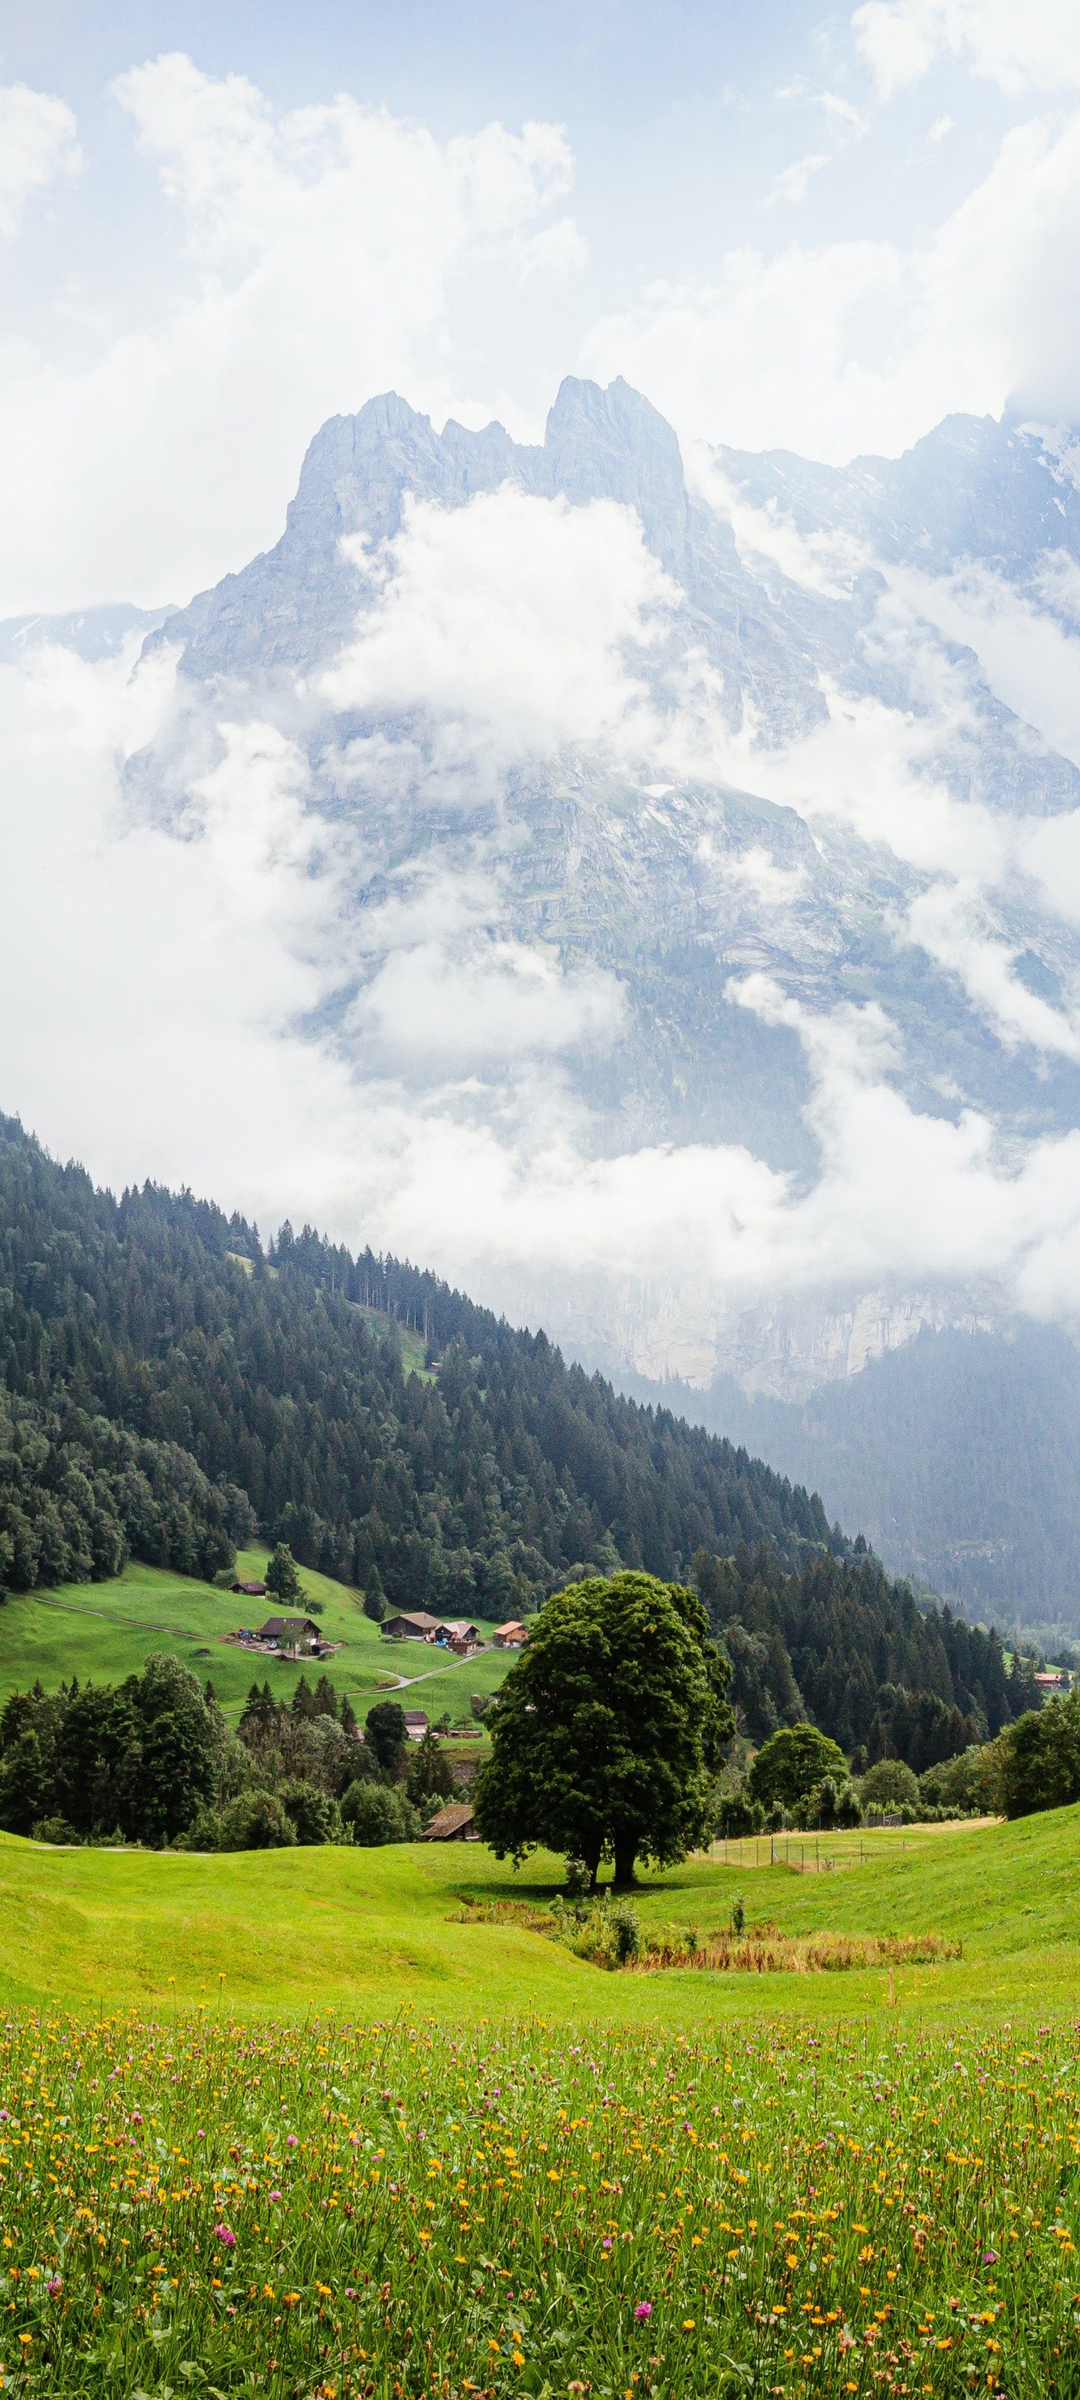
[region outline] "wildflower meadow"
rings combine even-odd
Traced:
[[[712,2027],[703,2038],[481,2022],[462,2033],[410,2015],[359,2027],[333,2015],[279,2025],[178,2012],[117,2014],[94,2024],[32,2011],[4,2027],[0,2124],[0,2371],[6,2393],[111,2394],[134,2400],[263,2393],[289,2400],[499,2400],[516,2393],[664,2400],[700,2393],[1076,2394],[1080,2389],[1080,2277],[1074,2244],[1080,2151],[1076,2032],[933,2034],[860,2022]]]

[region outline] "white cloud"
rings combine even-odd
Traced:
[[[549,755],[570,744],[604,744],[626,751],[655,737],[645,684],[631,663],[631,650],[656,641],[675,591],[645,547],[638,520],[628,509],[604,500],[581,507],[528,495],[508,485],[452,510],[421,502],[407,503],[403,527],[385,555],[371,560],[360,537],[343,545],[371,582],[376,604],[358,620],[357,639],[321,682],[334,707],[423,711],[438,727],[438,757],[443,773],[457,769],[477,796],[515,761]]]
[[[1040,733],[1049,747],[1080,767],[1080,638],[1062,625],[1054,611],[1071,612],[1080,602],[1080,576],[1072,559],[1052,552],[1046,559],[1041,583],[1049,605],[1042,608],[980,562],[965,562],[948,576],[925,577],[908,570],[889,569],[889,580],[894,590],[951,639],[969,648],[977,655],[989,688],[1011,710]]]
[[[343,1237],[404,1250],[515,1309],[540,1289],[556,1321],[589,1278],[610,1324],[626,1290],[655,1293],[676,1346],[691,1315],[705,1349],[737,1315],[882,1289],[956,1295],[957,1288],[1048,1313],[1080,1312],[1080,1134],[1035,1142],[1006,1157],[984,1116],[925,1117],[895,1087],[900,1040],[880,1008],[812,1008],[758,974],[731,988],[744,1007],[796,1033],[810,1065],[821,1173],[807,1192],[736,1144],[628,1147],[596,1157],[587,1123],[562,1088],[563,1050],[618,1038],[622,1005],[618,982],[595,966],[568,971],[518,938],[484,939],[484,879],[431,874],[355,918],[348,827],[313,814],[306,763],[272,726],[222,726],[216,763],[197,777],[185,818],[172,830],[124,827],[115,763],[170,723],[171,671],[167,656],[129,680],[130,659],[86,669],[54,651],[0,672],[9,807],[0,821],[0,880],[21,898],[9,921],[2,1023],[6,1100],[56,1146],[116,1183],[147,1175],[193,1183],[269,1222],[308,1215]],[[759,844],[741,868],[769,906],[794,895],[794,881]],[[350,972],[376,966],[344,1023],[328,1007]],[[1017,999],[1009,955],[987,1003],[1003,1026]],[[940,901],[936,948],[964,940],[964,922]],[[1044,1043],[1047,1022],[1033,1016],[1017,1036]],[[985,940],[956,971],[985,973]],[[1073,827],[1073,901],[1080,885]]]
[[[376,1034],[382,1057],[396,1058],[406,1071],[420,1069],[426,1081],[483,1071],[487,1066],[534,1055],[553,1056],[571,1049],[608,1048],[621,1029],[624,1012],[623,993],[615,977],[595,967],[565,971],[555,956],[513,941],[490,941],[462,956],[436,941],[407,950],[396,949],[358,1000],[350,1016],[349,1031],[359,1056]]]
[[[776,176],[765,204],[772,205],[779,203],[799,205],[805,200],[812,178],[830,163],[829,153],[810,153],[795,161]]]
[[[839,463],[870,449],[896,454],[951,410],[999,414],[1011,395],[1051,418],[1080,415],[1080,116],[1019,124],[1006,133],[990,171],[930,236],[906,249],[889,240],[850,239],[814,247],[792,244],[769,255],[748,248],[726,254],[710,283],[656,283],[636,308],[601,320],[583,344],[582,366],[605,379],[618,372],[645,390],[684,435],[757,449],[778,446]]]
[[[37,92],[20,83],[0,87],[0,238],[11,240],[18,232],[28,199],[51,183],[58,175],[76,173],[82,161],[76,137],[76,119],[67,104],[55,95]]]
[[[1022,8],[1013,0],[868,0],[851,18],[857,45],[872,70],[880,97],[886,100],[922,77],[943,53],[964,59],[976,73],[1014,94],[1034,88],[1052,89],[1080,83],[1080,7],[1075,0],[1027,0]]]
[[[0,506],[6,523],[0,609],[63,608],[88,598],[180,599],[275,539],[304,448],[326,416],[358,407],[373,391],[400,386],[422,405],[450,404],[456,395],[447,293],[478,273],[489,290],[543,272],[571,273],[579,262],[570,221],[543,222],[570,182],[571,156],[561,128],[530,123],[514,134],[497,124],[447,141],[348,97],[279,114],[244,76],[210,77],[175,53],[124,75],[116,91],[145,158],[176,210],[182,242],[176,259],[162,258],[157,303],[87,336],[76,356],[12,340],[0,354]]]

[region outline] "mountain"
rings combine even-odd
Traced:
[[[1048,1649],[1080,1636],[1076,1562],[1080,1548],[1080,1353],[1060,1330],[1019,1320],[998,1332],[922,1331],[901,1347],[872,1360],[855,1376],[828,1380],[800,1402],[746,1394],[731,1377],[722,1377],[704,1394],[677,1380],[620,1379],[621,1387],[646,1404],[665,1407],[768,1456],[780,1471],[822,1493],[828,1516],[860,1527],[891,1571],[953,1598],[974,1615],[1036,1636]]]
[[[205,789],[222,787],[243,731],[285,745],[300,811],[328,893],[326,992],[307,1029],[362,1087],[374,1122],[443,1124],[460,1160],[501,1161],[503,1196],[444,1227],[435,1177],[405,1168],[410,1223],[490,1300],[615,1373],[707,1390],[727,1376],[746,1397],[802,1407],[913,1341],[966,1337],[974,1389],[990,1351],[1029,1310],[1071,1336],[1080,1319],[1071,1266],[1071,1146],[1080,1122],[1079,818],[1080,445],[1069,429],[952,417],[898,460],[863,458],[837,470],[778,453],[682,452],[672,428],[620,379],[606,390],[570,377],[561,386],[540,445],[426,419],[393,394],[330,421],[311,442],[278,544],[148,632],[145,655],[177,659],[176,707],[160,734],[127,765],[128,807],[193,835]],[[1009,1474],[987,1481],[1003,1523],[969,1511],[955,1540],[903,1510],[902,1557],[934,1563],[972,1594],[955,1545],[1020,1543]],[[883,1480],[838,1481],[835,1450],[819,1456],[824,1486],[852,1496],[882,1539],[898,1512]],[[514,1229],[510,1196],[524,1181],[538,1190],[528,1242]],[[1034,1580],[1062,1584],[1071,1536]]]
[[[642,1565],[665,1578],[693,1574],[730,1659],[741,1724],[755,1738],[808,1712],[848,1749],[905,1756],[920,1770],[997,1730],[1039,1696],[1018,1662],[1007,1676],[998,1639],[917,1604],[865,1550],[829,1530],[820,1503],[735,1447],[661,1410],[643,1409],[564,1360],[544,1335],[516,1331],[430,1275],[391,1259],[359,1255],[286,1225],[266,1253],[250,1225],[192,1197],[147,1186],[113,1199],[75,1166],[57,1166],[13,1119],[0,1118],[0,1583],[16,1589],[115,1575],[126,1553],[209,1577],[259,1525],[304,1562],[405,1606],[523,1614],[583,1571]]]

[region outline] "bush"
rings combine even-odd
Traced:
[[[613,1945],[616,1959],[619,1965],[624,1965],[638,1955],[641,1946],[640,1927],[637,1913],[631,1902],[623,1901],[615,1906],[611,1912],[611,1928]]]
[[[758,1834],[763,1827],[764,1813],[761,1804],[753,1799],[747,1789],[743,1788],[722,1794],[716,1821],[716,1833],[722,1839],[737,1839]]]
[[[81,1837],[62,1815],[54,1814],[37,1820],[32,1827],[32,1837],[35,1841],[57,1846],[78,1845]]]
[[[758,1751],[750,1767],[748,1782],[750,1797],[764,1809],[778,1801],[786,1808],[794,1808],[827,1779],[832,1780],[837,1790],[848,1780],[847,1763],[838,1745],[808,1723],[778,1730]]]
[[[859,1795],[864,1811],[896,1812],[906,1808],[917,1809],[920,1797],[920,1785],[911,1768],[900,1761],[885,1759],[875,1764],[860,1780]]]
[[[214,1588],[228,1592],[233,1590],[237,1580],[237,1574],[235,1564],[217,1569],[213,1577]]]
[[[838,1829],[856,1829],[862,1824],[862,1812],[858,1794],[850,1781],[844,1787],[839,1796],[836,1809],[835,1822]]]
[[[340,1838],[341,1822],[338,1804],[311,1782],[300,1781],[285,1786],[281,1794],[281,1801],[298,1843],[304,1846],[315,1846]]]
[[[998,1813],[1002,1810],[1001,1771],[1007,1736],[1003,1734],[996,1743],[971,1746],[960,1754],[927,1770],[918,1783],[923,1814],[932,1808],[943,1818]]]
[[[417,1839],[421,1830],[417,1813],[401,1788],[357,1780],[350,1785],[340,1804],[341,1822],[358,1846],[370,1847]]]
[[[241,1792],[229,1803],[216,1820],[216,1843],[218,1848],[230,1851],[294,1846],[297,1840],[296,1830],[277,1793],[263,1790]],[[189,1847],[203,1847],[198,1837],[203,1826],[197,1822],[189,1839]]]

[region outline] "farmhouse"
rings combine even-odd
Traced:
[[[476,1625],[463,1620],[444,1620],[435,1638],[437,1642],[448,1643],[452,1646],[471,1644],[476,1645],[478,1638],[478,1629]]]
[[[393,1639],[412,1639],[433,1642],[441,1630],[442,1621],[426,1612],[416,1611],[394,1615],[384,1620],[380,1632]]]
[[[322,1646],[319,1627],[309,1617],[270,1617],[258,1631],[256,1639],[263,1643],[290,1650],[306,1649],[315,1650]]]
[[[506,1649],[520,1647],[527,1638],[527,1628],[520,1621],[510,1620],[496,1628],[493,1638],[496,1646]]]
[[[235,1582],[231,1588],[234,1594],[242,1596],[257,1597],[265,1596],[267,1588],[264,1582],[257,1581]]]
[[[404,1715],[406,1740],[421,1741],[429,1730],[429,1718],[423,1710],[405,1710]]]
[[[427,1840],[453,1840],[474,1841],[480,1838],[475,1829],[473,1807],[460,1803],[449,1803],[434,1816],[424,1831],[423,1838]]]

